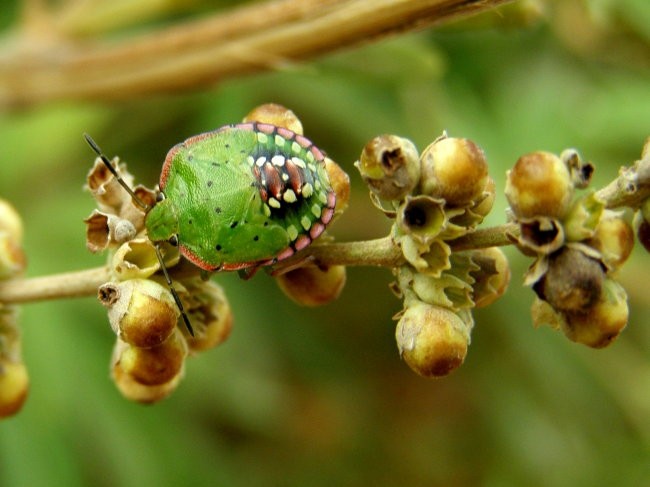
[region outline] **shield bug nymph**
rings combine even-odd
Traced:
[[[162,261],[159,244],[166,241],[178,246],[181,254],[199,268],[208,271],[248,269],[271,264],[286,258],[303,249],[320,236],[333,217],[336,201],[325,167],[323,152],[306,138],[285,128],[263,123],[250,122],[225,126],[213,131],[194,136],[175,146],[168,152],[160,174],[158,203],[150,207],[143,203],[120,177],[110,162],[90,136],[85,135],[86,140],[133,199],[146,212],[145,227],[149,238],[154,244],[165,277],[187,326],[192,329]]]

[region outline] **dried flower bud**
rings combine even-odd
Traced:
[[[611,279],[606,279],[602,286],[603,291],[597,302],[584,313],[566,313],[563,325],[563,331],[570,340],[581,343],[593,348],[602,348],[607,346],[616,339],[627,324],[629,311],[627,301],[627,295],[623,287]]]
[[[166,384],[180,374],[188,351],[187,344],[180,330],[176,329],[165,341],[156,346],[148,348],[142,348],[130,345],[123,348],[118,360],[122,371],[130,376],[138,383],[149,386]]]
[[[7,201],[1,198],[0,199],[0,233],[5,232],[14,243],[19,246],[22,244],[23,230],[22,220],[16,209]]]
[[[447,223],[447,217],[444,210],[444,201],[435,199],[429,196],[407,196],[406,199],[400,207],[397,216],[397,224],[399,229],[403,234],[410,235],[420,243],[427,244],[433,241],[445,227]]]
[[[90,192],[98,204],[100,209],[111,213],[118,214],[119,210],[125,202],[131,200],[131,197],[118,182],[99,157],[98,157],[88,174],[86,187]],[[119,165],[119,158],[114,158],[111,162],[118,170],[122,178],[129,187],[133,187],[133,176],[126,169],[126,165]]]
[[[346,211],[348,206],[350,197],[350,180],[348,175],[338,164],[328,157],[325,157],[325,168],[331,185],[336,195],[336,206],[334,216],[336,218]]]
[[[382,199],[389,200],[401,200],[413,190],[419,181],[421,169],[419,161],[419,155],[415,146],[410,140],[393,135],[381,135],[368,142],[361,153],[360,158],[355,164],[365,182],[374,193]]]
[[[421,179],[421,190],[423,194],[443,199],[451,206],[462,206],[470,204],[479,199],[485,190],[488,179],[488,166],[484,153],[481,148],[472,141],[464,138],[441,137],[426,148],[421,155],[422,174]]]
[[[507,172],[507,177],[505,193],[511,208],[518,217],[532,218],[538,216],[544,216],[561,219],[569,209],[573,195],[574,189],[570,173],[565,163],[556,155],[546,152],[538,151],[520,157],[513,168]]]
[[[121,339],[130,344],[139,347],[152,347],[160,344],[166,340],[175,329],[180,313],[170,292],[167,288],[153,281],[144,279],[133,279],[117,283],[106,283],[99,288],[98,296],[103,305],[108,308],[108,316],[112,329]]]
[[[560,154],[560,158],[565,164],[569,170],[574,187],[582,189],[586,188],[589,184],[593,175],[594,169],[595,169],[592,163],[583,160],[576,149],[566,149]]]
[[[157,257],[154,245],[148,238],[139,238],[127,242],[121,245],[114,254],[112,260],[112,270],[115,277],[120,280],[125,280],[137,278],[148,278],[161,268]],[[179,249],[164,242],[162,249],[165,264],[168,268],[172,267],[178,263],[180,259]]]
[[[244,117],[243,122],[260,122],[269,124],[288,129],[299,135],[303,135],[303,125],[293,111],[281,105],[272,103],[266,103],[255,108]]]
[[[88,249],[93,253],[103,251],[111,245],[118,245],[128,241],[134,238],[136,234],[136,229],[129,220],[125,220],[115,215],[94,210],[89,217],[84,220],[86,224],[86,244]]]
[[[318,306],[326,304],[338,298],[345,284],[346,278],[346,270],[345,266],[337,266],[322,268],[313,266],[301,267],[290,271],[276,277],[276,281],[284,293],[295,302],[301,305],[308,306]]]
[[[29,389],[29,378],[26,366],[21,362],[0,361],[0,418],[8,417],[17,413],[22,407],[27,397]]]
[[[600,298],[605,275],[603,268],[599,261],[586,255],[582,251],[569,247],[565,247],[550,257],[548,269],[546,273],[533,287],[539,297],[545,300],[556,310],[575,313],[584,312],[592,307]]]
[[[586,244],[594,248],[600,252],[604,264],[611,270],[617,269],[625,262],[632,252],[634,244],[634,233],[631,225],[624,219],[616,213],[608,209],[599,222],[594,235]]]
[[[486,307],[494,302],[504,294],[508,287],[510,281],[511,275],[508,259],[502,250],[496,246],[491,248],[472,250],[472,261],[479,265],[480,269],[470,272],[475,281],[472,286],[473,290],[473,298],[476,308]]]
[[[120,362],[120,358],[122,351],[131,346],[118,339],[114,348],[111,366],[111,376],[121,394],[127,399],[138,402],[148,404],[156,402],[165,398],[171,394],[177,387],[182,377],[182,371],[165,384],[149,386],[141,384],[135,380],[132,376],[125,372]]]
[[[137,205],[131,197],[123,200],[122,204],[117,214],[121,219],[129,221],[137,231],[135,232],[139,232],[145,228],[145,222],[146,212],[138,203]],[[149,207],[155,206],[157,194],[156,192],[141,185],[136,186],[131,188],[140,201]]]
[[[414,302],[403,312],[396,329],[396,336],[397,344],[400,355],[413,371],[424,377],[438,377],[446,375],[462,364],[466,355],[469,342],[469,331],[471,327],[455,313],[449,309],[420,302]]]
[[[548,255],[560,249],[565,244],[565,239],[564,228],[560,222],[552,218],[541,216],[530,218],[522,218],[520,221],[520,236],[518,240],[518,246],[525,254],[527,250],[532,251],[532,255]]]

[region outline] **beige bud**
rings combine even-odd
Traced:
[[[419,302],[414,302],[403,312],[396,329],[396,336],[397,344],[400,355],[410,368],[420,375],[426,377],[438,377],[446,375],[462,364],[465,358],[469,341],[469,326],[454,312],[446,308]]]
[[[349,203],[351,189],[349,176],[338,164],[328,157],[325,157],[325,168],[331,185],[336,195],[336,206],[334,216],[336,218],[346,211]]]
[[[598,250],[602,256],[602,260],[609,269],[614,270],[619,268],[629,257],[634,247],[634,232],[632,227],[625,219],[614,212],[608,210],[603,215],[599,222],[594,235],[586,244]]]
[[[26,258],[22,248],[7,231],[0,230],[0,280],[7,279],[20,275],[24,270],[26,266]]]
[[[187,344],[180,330],[176,330],[162,343],[154,347],[142,348],[130,345],[123,349],[118,359],[122,370],[140,384],[151,386],[164,384],[169,382],[175,377],[180,374],[188,351]]]
[[[121,394],[126,398],[132,401],[147,404],[155,403],[169,396],[177,387],[182,377],[182,372],[165,384],[148,386],[137,382],[132,376],[125,372],[119,360],[122,350],[130,346],[118,339],[113,353],[113,357],[111,367],[111,376]]]
[[[29,390],[29,378],[26,366],[21,362],[0,361],[0,418],[8,417],[17,413],[22,407],[27,398]]]
[[[293,111],[281,105],[273,103],[266,103],[255,108],[244,117],[243,122],[258,122],[265,123],[288,129],[299,135],[303,135],[303,125]]]
[[[571,176],[565,163],[557,156],[548,152],[538,151],[520,157],[513,168],[507,172],[505,194],[512,210],[517,216],[531,218],[539,216],[544,216],[561,219],[567,212],[570,207],[574,189]]]
[[[18,246],[22,245],[23,233],[23,227],[22,220],[19,213],[17,211],[9,202],[1,198],[0,199],[0,233],[6,232],[11,240]]]
[[[407,196],[418,184],[421,170],[417,148],[410,140],[394,135],[381,135],[368,142],[361,153],[360,158],[355,164],[365,182],[369,187],[379,198],[387,200],[400,200]]]
[[[346,267],[337,265],[324,268],[313,266],[308,266],[295,269],[276,277],[276,282],[285,294],[295,302],[301,305],[308,306],[318,306],[326,304],[338,298],[346,282]]]
[[[139,347],[151,347],[159,345],[167,339],[176,327],[180,312],[168,288],[161,285],[154,281],[142,279],[133,279],[117,283],[106,283],[99,288],[98,296],[100,300],[108,309],[109,320],[114,331],[121,339],[130,344]]]
[[[449,206],[465,206],[481,198],[488,182],[488,166],[483,150],[470,139],[449,137],[441,137],[428,146],[422,153],[421,158],[422,172],[420,185],[422,193],[437,198],[444,199]]]

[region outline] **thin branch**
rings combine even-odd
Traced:
[[[94,100],[127,99],[156,92],[184,90],[208,85],[232,76],[271,69],[281,69],[294,62],[313,58],[318,55],[408,30],[419,29],[491,9],[512,0],[373,0],[273,0],[262,3],[248,4],[233,10],[114,43],[94,43],[68,42],[61,36],[51,35],[45,39],[35,38],[33,29],[28,31],[16,42],[9,43],[0,56],[0,106],[32,104],[57,99],[90,99]]]

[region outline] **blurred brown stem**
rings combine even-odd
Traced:
[[[255,2],[231,10],[119,41],[102,42],[71,38],[68,24],[45,18],[41,7],[12,42],[5,43],[0,55],[0,106],[21,106],[59,99],[90,99],[95,100],[126,99],[157,92],[176,91],[208,85],[231,76],[271,69],[282,69],[294,62],[311,58],[320,54],[378,39],[404,31],[423,28],[493,8],[512,0],[273,0],[262,3]]]

